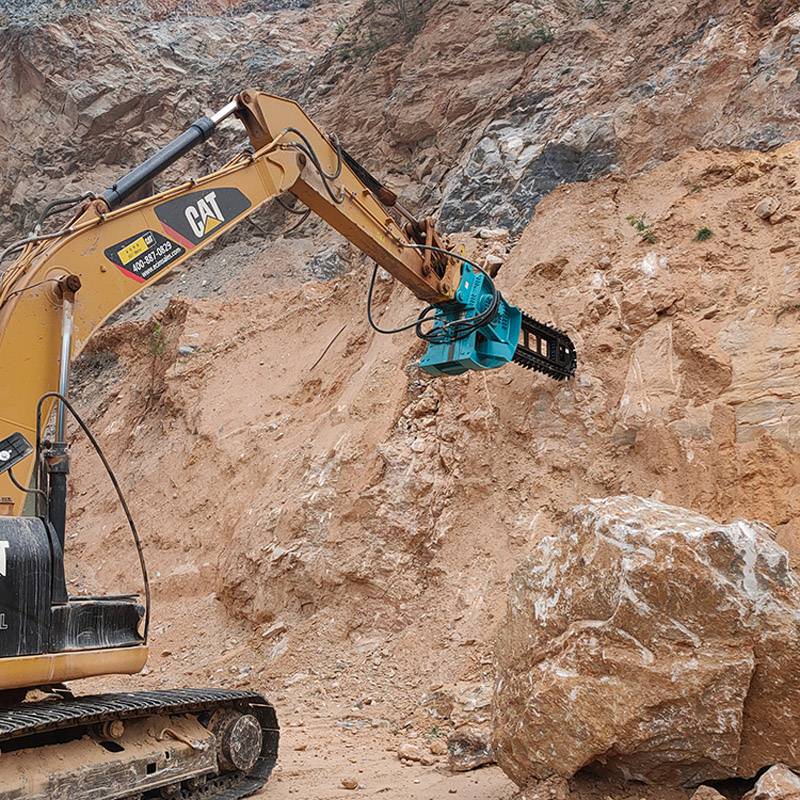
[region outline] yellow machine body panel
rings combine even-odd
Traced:
[[[389,214],[356,172],[364,169],[344,157],[336,139],[325,134],[294,101],[250,90],[238,95],[235,112],[245,125],[254,153],[243,152],[218,171],[110,212],[105,199],[91,200],[65,229],[28,246],[0,279],[0,364],[9,378],[0,383],[0,440],[17,430],[31,440],[34,436],[36,402],[45,393],[59,388],[62,303],[59,280],[74,274],[82,284],[75,296],[72,358],[78,355],[91,335],[114,311],[273,198],[288,191],[411,290],[420,299],[434,303],[452,298],[458,283],[460,261],[420,252],[405,229]],[[3,473],[0,477],[0,514],[13,515],[21,513],[24,496]],[[20,465],[17,477],[27,483],[33,467]],[[432,259],[441,261],[438,271],[431,268]]]
[[[46,392],[59,388],[62,301],[58,293],[58,279],[76,274],[82,282],[74,306],[73,358],[79,354],[94,331],[115,311],[143,289],[152,284],[296,181],[299,173],[296,154],[278,150],[258,160],[245,160],[189,185],[184,185],[107,214],[102,213],[101,201],[95,201],[69,227],[74,231],[51,243],[43,242],[27,256],[24,274],[15,281],[6,280],[7,294],[0,293],[0,364],[11,379],[0,382],[0,440],[17,430],[33,441],[37,400]],[[21,514],[24,496],[3,473],[0,477],[0,514]],[[25,473],[20,465],[18,479],[29,480],[31,464]]]
[[[56,653],[0,659],[0,691],[37,686],[45,686],[90,677],[114,674],[137,674],[145,666],[150,649],[143,645],[133,647]]]

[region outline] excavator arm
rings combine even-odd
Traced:
[[[0,567],[0,800],[68,798],[72,800],[112,800],[121,796],[225,800],[251,796],[265,783],[277,760],[279,730],[275,711],[264,696],[247,690],[184,689],[77,697],[62,694],[41,702],[20,702],[27,690],[93,676],[140,671],[147,660],[150,613],[149,583],[141,543],[124,496],[99,445],[68,399],[69,366],[95,330],[119,307],[275,197],[289,191],[428,304],[412,326],[429,347],[419,366],[434,375],[493,368],[512,361],[561,379],[575,370],[575,351],[566,335],[529,317],[505,301],[486,272],[448,247],[429,220],[416,220],[382,184],[344,150],[336,138],[325,134],[291,101],[248,90],[215,114],[201,119],[102,194],[51,202],[29,236],[0,252],[0,266],[11,255],[17,257],[0,280]],[[64,562],[69,451],[64,428],[65,411],[70,411],[103,460],[129,523],[142,567],[143,605],[139,595],[73,596],[68,593]],[[143,199],[154,177],[207,137],[233,113],[243,121],[252,146],[215,172]],[[77,209],[65,227],[43,234],[49,213]],[[38,479],[30,490],[30,441],[36,442]],[[37,497],[37,513],[21,517],[22,499],[31,492]],[[43,761],[42,750],[72,755]]]
[[[0,260],[13,253],[19,256],[0,279],[0,360],[6,375],[0,386],[0,442],[16,432],[35,438],[37,401],[46,393],[58,389],[65,395],[70,360],[80,353],[90,336],[115,310],[273,199],[289,192],[431,306],[417,330],[430,344],[421,366],[434,374],[454,374],[470,368],[491,368],[513,360],[559,378],[570,376],[575,368],[575,351],[565,334],[536,322],[506,303],[486,274],[448,250],[430,220],[416,220],[395,197],[348,154],[335,137],[325,134],[294,101],[247,89],[215,114],[201,119],[100,196],[87,198],[69,224],[52,234],[38,232],[4,250]],[[196,145],[210,137],[218,125],[233,114],[241,118],[252,146],[215,172],[134,202],[128,202],[160,173]],[[0,475],[0,513],[20,513],[23,494],[4,474]],[[44,416],[51,408],[52,398],[44,407]],[[30,470],[17,479],[29,480]]]

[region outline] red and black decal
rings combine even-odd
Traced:
[[[140,232],[125,240],[106,249],[104,253],[106,257],[128,276],[140,282],[147,282],[187,251],[182,246],[158,232],[149,229]]]

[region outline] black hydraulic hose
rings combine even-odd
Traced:
[[[141,569],[145,598],[144,633],[143,632],[144,643],[147,644],[150,624],[151,596],[149,579],[141,541],[134,521],[128,505],[118,481],[101,447],[88,426],[71,404],[63,395],[57,392],[47,392],[40,397],[36,409],[36,426],[37,454],[41,446],[41,414],[44,401],[50,398],[56,399],[63,404],[78,424],[92,445],[104,466],[117,494],[119,500],[128,522],[137,552]]]
[[[436,318],[430,313],[435,311],[436,305],[429,305],[422,309],[415,321],[394,329],[383,329],[377,326],[372,315],[372,307],[374,288],[378,266],[374,267],[370,282],[367,300],[367,316],[370,326],[377,332],[383,334],[395,334],[414,328],[418,337],[430,343],[446,343],[454,339],[464,338],[493,319],[497,312],[501,297],[488,273],[481,267],[465,257],[446,249],[428,245],[404,244],[405,247],[421,250],[431,250],[458,259],[484,275],[489,284],[492,299],[488,307],[482,312],[470,317],[441,324],[431,330],[426,331],[421,328],[426,322],[435,322]]]
[[[306,215],[309,209],[305,208],[301,209],[297,209],[289,205],[285,202],[281,196],[279,196],[275,199],[277,199],[278,204],[282,206],[287,212],[297,215]]]
[[[378,333],[388,335],[395,334],[416,328],[419,322],[420,317],[428,313],[434,307],[431,305],[427,306],[423,309],[418,318],[411,322],[396,328],[386,329],[380,328],[374,320],[372,313],[373,294],[377,273],[379,267],[375,263],[371,276],[367,299],[367,317],[369,325]]]
[[[343,162],[341,146],[338,139],[334,134],[330,137],[337,155],[337,166],[332,174],[325,171],[312,144],[303,132],[293,127],[285,128],[284,133],[293,133],[300,138],[302,142],[291,142],[290,145],[301,152],[309,158],[319,174],[325,189],[331,200],[337,204],[341,204],[344,200],[344,195],[341,191],[338,196],[330,186],[330,182],[339,178],[341,174]]]
[[[9,468],[7,471],[12,484],[20,491],[27,494],[35,494],[43,497],[45,504],[47,503],[47,497],[45,492],[41,489],[27,488],[18,481],[13,473],[13,468]]]
[[[77,205],[85,200],[94,198],[95,194],[89,191],[78,196],[67,198],[56,199],[47,204],[39,216],[34,227],[34,234],[38,234],[44,221],[50,216],[56,213],[61,213]]]
[[[32,235],[12,243],[0,253],[0,264],[11,254],[23,248],[28,244],[35,243],[51,239],[57,238],[69,232],[68,229],[45,234]]]

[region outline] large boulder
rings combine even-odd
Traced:
[[[568,777],[585,767],[633,780],[691,786],[707,780],[753,775],[762,767],[779,762],[800,767],[800,583],[789,567],[787,555],[773,540],[767,525],[739,521],[724,525],[683,509],[628,495],[592,501],[575,509],[560,535],[545,537],[511,579],[508,612],[497,641],[493,745],[497,761],[518,785],[555,776]]]

